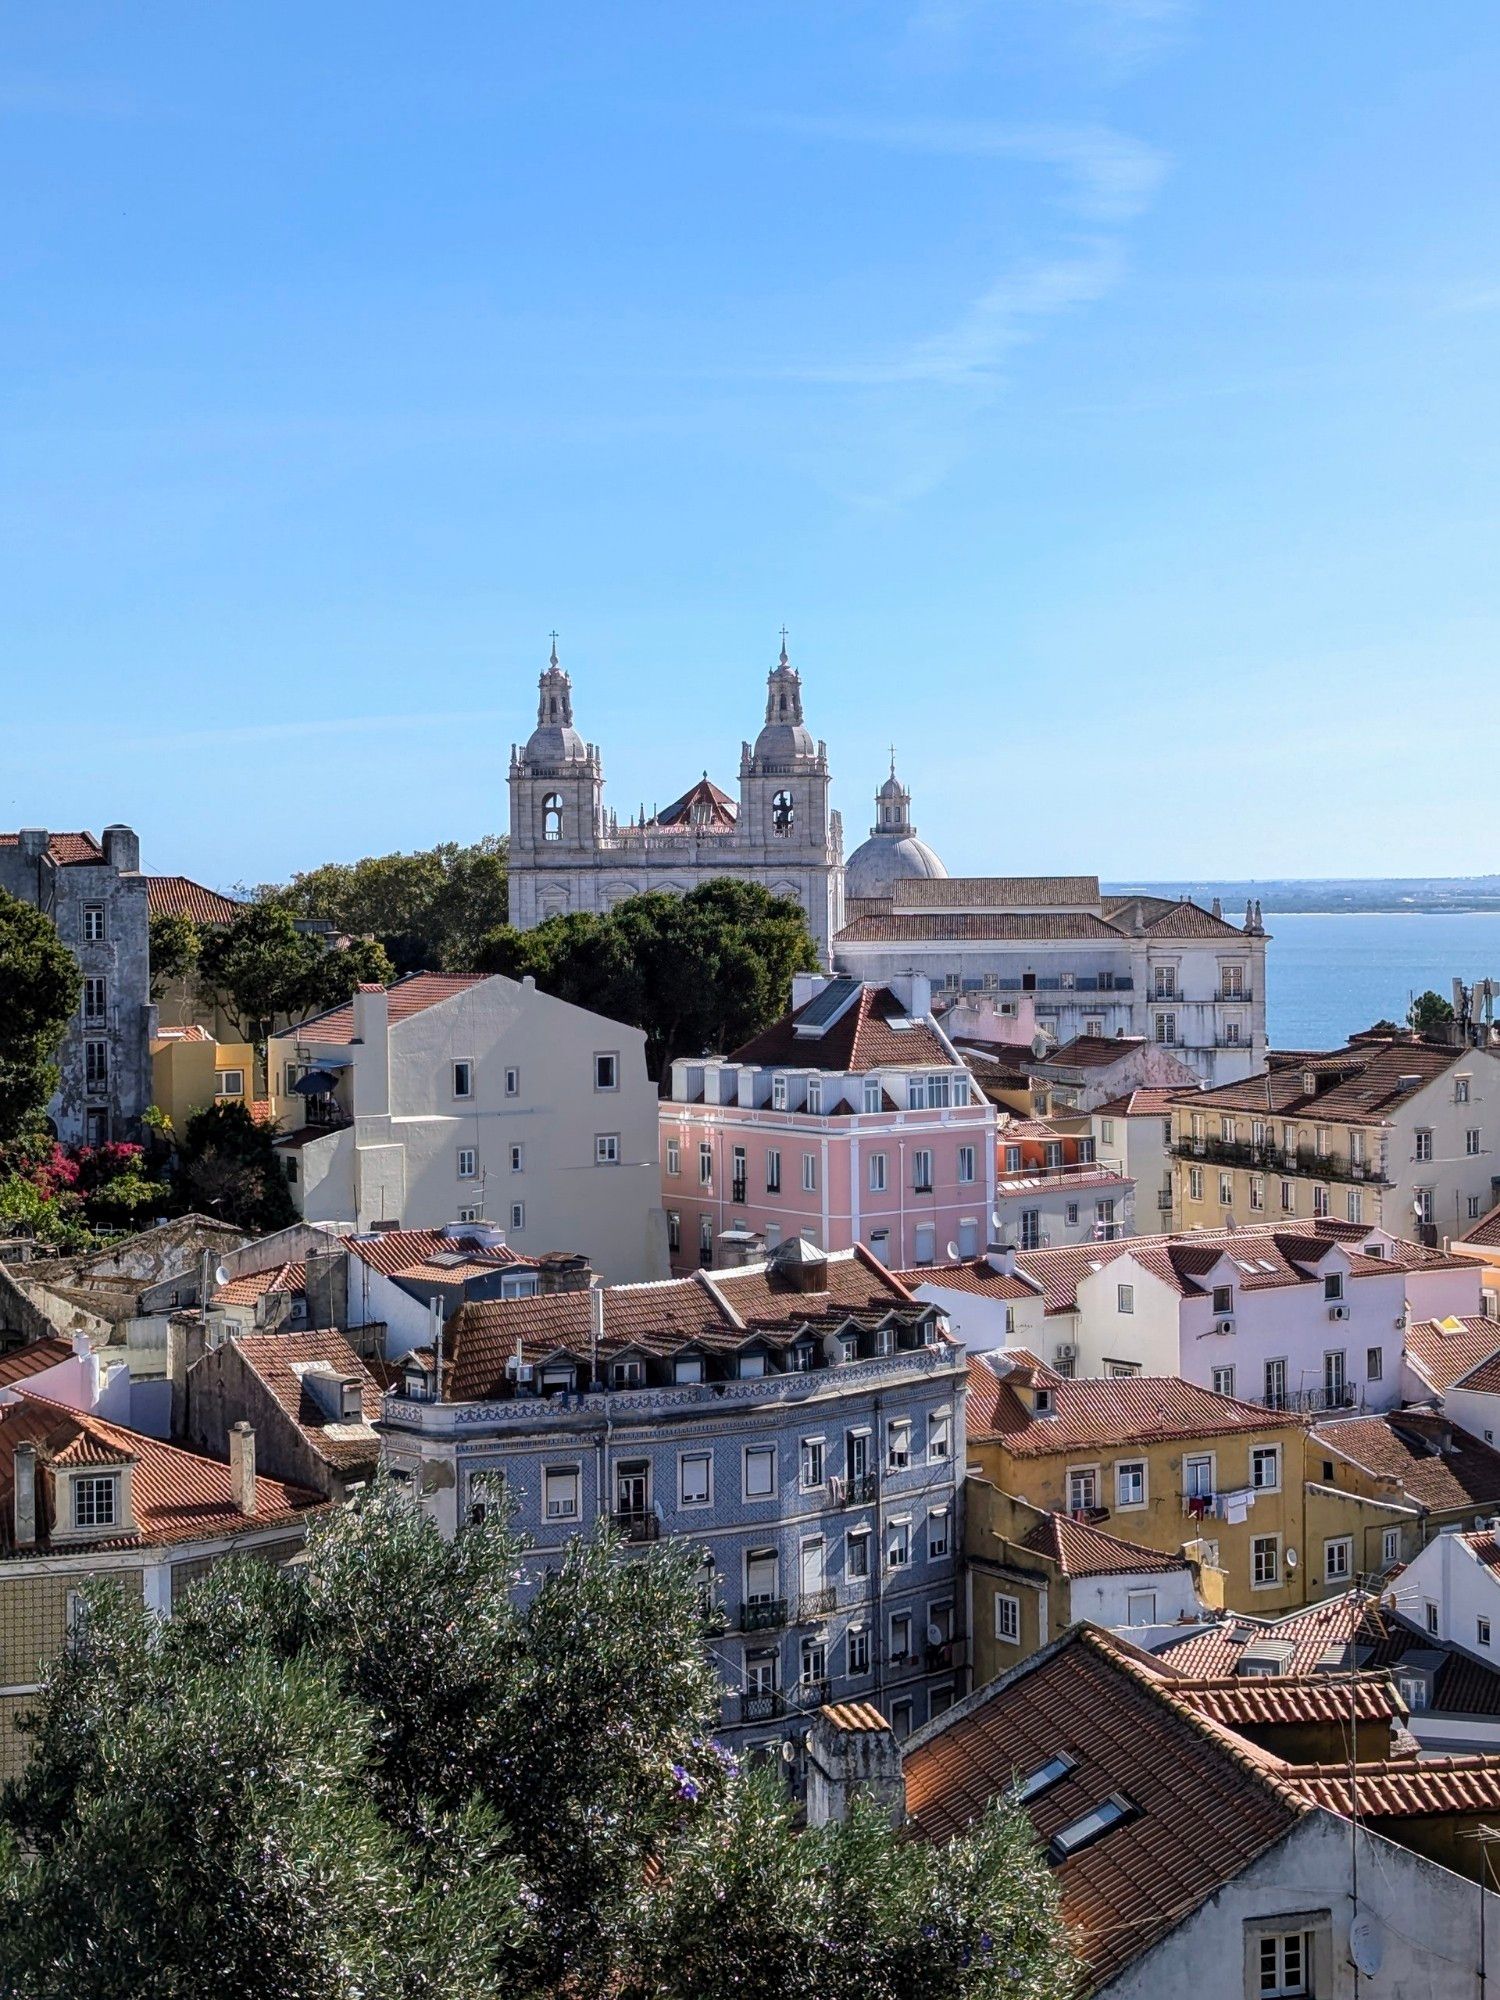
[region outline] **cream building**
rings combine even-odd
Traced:
[[[360,1233],[387,1228],[435,1228],[453,1221],[496,1223],[515,1252],[578,1251],[615,1283],[666,1275],[665,1223],[660,1205],[656,1091],[646,1072],[644,1033],[542,993],[528,979],[415,973],[387,988],[364,986],[347,1002],[270,1039],[267,1062],[281,1134],[277,1143],[295,1202],[305,1221],[347,1223]]]

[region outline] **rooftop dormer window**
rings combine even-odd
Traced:
[[[856,1335],[845,1335],[840,1338],[840,1349],[842,1362],[852,1362],[858,1360],[858,1339]]]
[[[1052,1838],[1047,1851],[1048,1860],[1055,1866],[1098,1839],[1118,1824],[1135,1816],[1135,1810],[1123,1796],[1116,1794],[1105,1800],[1096,1808],[1063,1828]]]
[[[636,1357],[615,1361],[612,1371],[612,1386],[617,1389],[632,1389],[641,1387],[645,1384],[646,1375],[644,1361]]]
[[[783,1110],[787,1108],[787,1079],[784,1073],[775,1073],[772,1080],[772,1105],[774,1109]]]
[[[116,1527],[120,1521],[120,1474],[116,1473],[75,1476],[72,1482],[73,1527],[80,1530]]]
[[[878,1113],[882,1109],[883,1092],[879,1076],[868,1076],[863,1080],[862,1093],[862,1107],[865,1113]]]
[[[741,1354],[738,1363],[738,1374],[741,1379],[762,1378],[766,1373],[766,1358],[763,1351],[755,1351]]]
[[[814,1075],[807,1079],[806,1108],[809,1113],[821,1113],[823,1106],[823,1086],[821,1076]]]
[[[1051,1388],[1039,1387],[1035,1390],[1033,1412],[1037,1417],[1051,1417],[1054,1413],[1054,1403]]]

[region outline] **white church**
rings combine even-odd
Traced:
[[[622,823],[605,807],[601,752],[574,727],[571,683],[554,650],[540,680],[537,725],[524,746],[512,746],[509,777],[511,922],[524,930],[558,914],[606,911],[623,899],[653,889],[685,891],[718,876],[753,880],[800,903],[824,966],[877,982],[913,971],[927,975],[940,1005],[967,995],[992,997],[997,1016],[1033,1019],[1057,1046],[1078,1038],[1141,1038],[1172,1051],[1212,1085],[1265,1069],[1265,936],[1258,908],[1248,905],[1242,927],[1190,900],[1102,892],[1097,877],[950,876],[939,858],[915,832],[909,793],[892,770],[877,792],[870,836],[844,861],[840,814],[831,808],[828,751],[804,724],[801,682],[784,644],[769,675],[764,726],[742,749],[738,801],[703,776],[664,809]]]

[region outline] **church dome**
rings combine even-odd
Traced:
[[[851,900],[890,900],[898,880],[947,878],[947,869],[933,850],[918,838],[910,816],[910,794],[895,774],[893,753],[890,775],[876,793],[877,818],[868,839],[853,851],[845,865],[845,896]]]
[[[539,679],[538,725],[527,741],[523,755],[528,765],[547,766],[586,760],[587,750],[583,740],[573,725],[570,677],[560,668],[555,645],[548,666]]]
[[[778,664],[769,676],[765,724],[755,740],[753,755],[760,762],[777,765],[815,758],[817,745],[803,722],[800,677],[791,666],[784,642]]]

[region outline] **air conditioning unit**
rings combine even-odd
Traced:
[[[1397,1316],[1393,1323],[1394,1330],[1401,1332],[1405,1331],[1407,1326],[1407,1318],[1405,1314]]]
[[[1350,1309],[1346,1303],[1330,1306],[1328,1316],[1331,1321],[1347,1321],[1350,1316]]]
[[[1072,1343],[1058,1343],[1054,1350],[1054,1360],[1060,1364],[1071,1364],[1076,1358],[1076,1346]]]
[[[1219,1335],[1229,1335],[1235,1332],[1235,1322],[1233,1317],[1225,1317],[1215,1321],[1213,1331]]]

